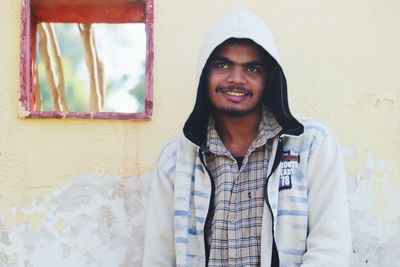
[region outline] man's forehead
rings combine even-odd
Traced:
[[[224,58],[231,59],[240,59],[238,58],[254,61],[264,62],[266,57],[265,56],[265,52],[254,44],[248,43],[226,43],[228,44],[223,44],[218,47],[214,53],[213,60],[218,59]]]

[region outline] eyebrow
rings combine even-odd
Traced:
[[[221,61],[225,62],[229,64],[234,64],[236,63],[226,57],[220,56],[216,56],[212,61],[212,62]],[[245,66],[260,66],[264,67],[264,64],[261,62],[257,60],[253,60],[255,61],[246,62],[240,65]]]

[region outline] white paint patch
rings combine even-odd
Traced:
[[[69,185],[56,192],[50,197],[46,199],[38,199],[31,207],[24,209],[15,209],[15,213],[20,212],[25,215],[44,214],[43,224],[38,229],[34,229],[29,225],[20,225],[10,229],[5,229],[4,225],[0,223],[0,266],[5,266],[76,267],[102,266],[107,267],[116,267],[141,266],[143,241],[143,226],[145,219],[144,205],[149,187],[150,177],[134,178],[122,178],[113,176],[98,177],[88,174],[72,179]]]
[[[343,155],[343,156],[348,157],[352,157],[356,155],[357,153],[357,149],[354,147],[346,145],[342,145],[341,147],[341,151]]]
[[[350,266],[400,267],[400,254],[397,253],[400,246],[400,197],[399,190],[400,182],[395,175],[398,171],[394,164],[384,160],[374,159],[371,153],[367,153],[364,169],[359,172],[348,177],[350,181],[349,196],[350,213],[351,217],[353,245],[354,251]]]

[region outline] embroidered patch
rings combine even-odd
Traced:
[[[294,174],[294,170],[299,168],[298,167],[300,162],[300,156],[298,153],[297,155],[291,154],[290,150],[286,150],[288,151],[284,151],[281,160],[281,171],[279,183],[279,191],[284,190],[291,189],[292,187],[292,175]]]
[[[297,161],[295,162],[300,163],[300,155],[282,155],[282,161]]]

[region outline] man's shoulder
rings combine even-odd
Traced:
[[[310,151],[313,151],[318,148],[323,146],[325,152],[331,152],[339,148],[340,144],[334,130],[328,126],[324,123],[316,119],[302,118],[298,120],[303,124],[304,128],[304,132],[301,137],[302,144],[309,148]]]
[[[335,135],[334,130],[330,127],[321,121],[317,119],[302,117],[300,117],[299,120],[302,123],[304,127],[304,135],[308,136],[312,136],[318,138],[325,138],[329,136]]]
[[[194,155],[197,151],[197,146],[196,146],[188,140],[185,136],[181,135],[171,140],[161,149],[157,162],[159,163],[164,162],[170,160],[177,160],[179,156],[180,160],[181,159],[186,157],[190,155]]]

